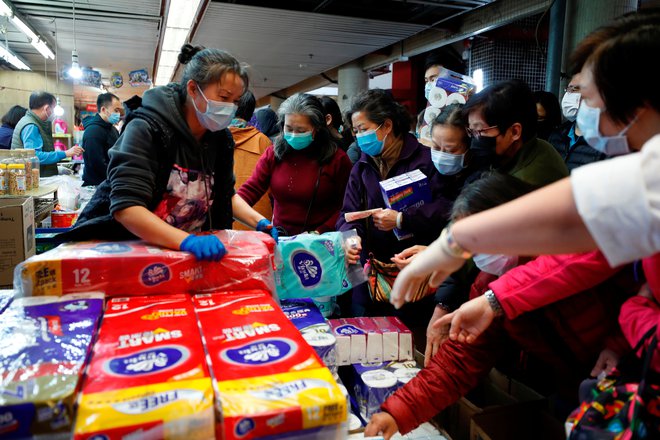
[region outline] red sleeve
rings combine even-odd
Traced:
[[[251,206],[257,203],[268,190],[270,186],[270,181],[275,162],[273,146],[271,144],[265,151],[259,159],[252,174],[248,180],[244,182],[237,192],[242,199]]]
[[[611,268],[604,256],[599,250],[590,253],[546,256],[541,256],[526,264],[512,269],[497,280],[489,284],[490,289],[494,292],[502,307],[507,318],[512,319],[526,312],[532,311],[591,288],[612,276],[622,268]]]
[[[477,385],[481,378],[485,377],[495,364],[499,353],[503,351],[500,346],[505,338],[505,332],[500,321],[496,321],[472,344],[466,345],[448,340],[441,347],[429,366],[421,371],[418,375],[388,398],[380,408],[392,415],[396,421],[399,431],[403,435],[430,419],[463,396]]]
[[[638,295],[627,300],[620,309],[619,321],[623,334],[633,348],[652,327],[660,324],[660,307],[657,302],[651,299]]]
[[[336,187],[335,197],[332,203],[332,207],[334,214],[331,216],[321,225],[317,229],[318,233],[323,233],[337,230],[336,229],[336,224],[341,211],[348,181],[353,166],[349,158],[343,150],[338,150],[333,159],[332,164],[333,175],[331,177],[335,183]]]

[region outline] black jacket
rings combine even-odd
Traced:
[[[98,188],[92,199],[81,214],[75,228],[62,236],[62,240],[79,240],[100,239],[115,240],[136,238],[112,217],[115,212],[133,206],[142,206],[154,212],[164,199],[173,169],[177,166],[192,170],[202,170],[207,174],[213,175],[214,183],[208,196],[212,204],[204,229],[229,229],[232,223],[231,199],[234,194],[233,153],[234,143],[229,130],[214,132],[207,131],[200,143],[194,138],[185,120],[183,108],[185,98],[179,85],[172,84],[146,91],[143,98],[142,107],[135,111],[115,145],[109,152],[108,178]]]
[[[82,146],[84,150],[83,157],[85,165],[83,175],[83,186],[94,185],[98,185],[107,178],[107,168],[109,161],[108,151],[115,143],[119,136],[118,132],[110,123],[103,120],[98,113],[94,117],[86,118],[83,123],[85,129],[83,139]]]
[[[550,134],[548,140],[554,147],[565,161],[566,165],[570,172],[577,167],[605,159],[605,155],[588,145],[588,144],[581,135],[573,147],[570,146],[571,139],[569,134],[575,123],[570,121],[567,121]]]

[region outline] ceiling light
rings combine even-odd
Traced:
[[[1,45],[0,46],[0,57],[17,68],[23,70],[32,70],[28,66],[9,50]]]
[[[12,15],[12,11],[10,7],[2,1],[0,0],[0,15],[5,16],[10,16]]]
[[[11,18],[12,23],[28,37],[30,41],[37,40],[37,36],[35,32],[26,25],[20,18],[15,15],[14,14]]]
[[[32,46],[36,48],[46,59],[54,59],[55,57],[54,53],[53,53],[43,40],[37,39],[39,40],[33,40],[32,42]]]
[[[78,79],[82,77],[82,71],[79,64],[77,51],[74,49],[72,52],[72,64],[68,72],[70,77],[74,79]]]
[[[165,85],[171,80],[175,72],[178,61],[172,55],[172,51],[178,55],[181,48],[186,42],[189,36],[193,23],[198,15],[198,9],[202,0],[171,0],[168,11],[166,23],[163,34],[161,50],[159,57],[159,61],[155,75],[155,85]]]

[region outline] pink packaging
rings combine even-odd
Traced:
[[[381,333],[382,335],[383,357],[384,362],[399,360],[399,334],[398,327],[385,317],[373,317],[372,320]]]
[[[395,317],[386,317],[398,330],[399,334],[399,361],[414,360],[414,350],[413,337],[412,333],[399,318]]]
[[[15,273],[15,288],[24,296],[58,295],[91,291],[103,292],[108,296],[122,296],[156,294],[195,293],[207,291],[263,289],[274,293],[275,285],[273,276],[275,245],[274,240],[264,233],[251,231],[216,231],[217,235],[229,251],[220,262],[197,261],[192,254],[158,247],[137,241],[115,242],[90,242],[66,243],[40,255],[28,259],[17,267]]]
[[[366,357],[368,363],[379,363],[383,362],[383,335],[372,319],[367,317],[358,317],[360,318],[355,318],[356,324],[366,335]]]

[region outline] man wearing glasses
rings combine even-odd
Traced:
[[[575,168],[586,164],[605,159],[606,155],[591,147],[584,138],[576,122],[576,119],[581,99],[579,84],[580,82],[579,74],[575,74],[572,78],[564,93],[561,103],[562,113],[566,121],[550,134],[548,141],[552,144],[561,156],[570,172]]]
[[[537,112],[534,97],[528,86],[522,80],[510,80],[490,86],[472,97],[463,109],[463,114],[469,122],[468,133],[472,139],[470,148],[475,156],[484,158],[495,170],[514,176],[533,185],[543,186],[568,176],[568,170],[562,158],[550,144],[536,137]]]

